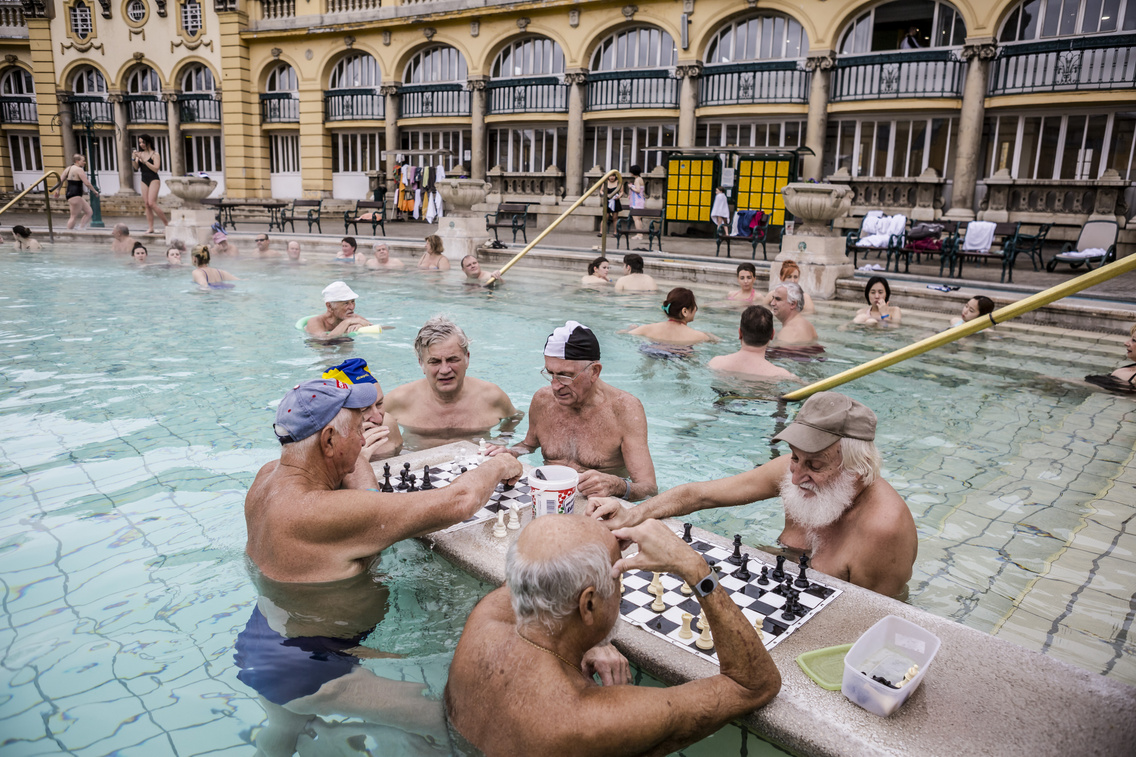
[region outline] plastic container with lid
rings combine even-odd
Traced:
[[[894,615],[889,615],[876,623],[857,640],[845,656],[841,691],[850,701],[879,716],[888,716],[900,707],[919,686],[938,650],[941,643],[938,637],[915,624]],[[898,688],[892,688],[871,678],[876,675],[898,685],[912,665],[918,665],[918,672],[910,681]]]

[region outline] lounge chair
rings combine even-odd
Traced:
[[[1047,272],[1053,272],[1058,263],[1068,263],[1073,270],[1077,269],[1084,264],[1087,270],[1092,270],[1095,264],[1099,266],[1116,261],[1116,246],[1118,235],[1118,223],[1114,220],[1093,220],[1085,222],[1076,243],[1067,243],[1061,252],[1049,261],[1046,265]]]

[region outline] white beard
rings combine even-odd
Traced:
[[[815,489],[799,486],[792,483],[792,474],[787,471],[780,484],[780,493],[787,516],[804,527],[808,533],[810,543],[816,540],[815,532],[836,522],[851,505],[855,497],[857,476],[850,471],[844,470],[823,489]],[[812,544],[812,549],[816,550],[816,544]],[[811,496],[806,496],[805,492],[810,492]]]

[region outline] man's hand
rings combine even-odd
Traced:
[[[707,567],[704,560],[663,522],[651,519],[637,526],[615,530],[612,534],[621,542],[634,542],[640,550],[634,555],[620,559],[612,568],[613,577],[630,570],[643,570],[655,572],[671,572],[689,581],[703,578]]]
[[[581,669],[586,678],[590,679],[598,672],[602,686],[625,685],[631,683],[630,666],[625,657],[611,643],[596,645],[584,654],[581,664]]]
[[[631,508],[624,508],[620,499],[610,497],[596,497],[588,500],[584,514],[601,521],[611,530],[626,528],[634,525],[637,521],[634,516]]]
[[[364,444],[360,456],[362,460],[370,461],[381,446],[386,442],[389,437],[391,432],[390,428],[383,425],[378,425],[367,422],[363,424],[363,430]]]
[[[497,474],[500,479],[507,487],[511,487],[523,474],[523,466],[513,455],[499,455],[490,459],[489,463],[498,462],[501,471]]]
[[[518,446],[510,447],[488,443],[486,446],[485,455],[491,458],[506,453],[515,458],[523,454],[527,454],[531,451],[523,448],[518,448]]]
[[[580,474],[578,488],[579,492],[586,497],[610,497],[621,496],[626,493],[628,488],[624,479],[611,474],[602,473],[588,468]]]

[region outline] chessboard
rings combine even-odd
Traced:
[[[410,463],[405,463],[393,480],[389,464],[384,464],[383,473],[379,478],[381,492],[407,493],[446,487],[459,475],[479,465],[481,461],[477,454],[465,457],[456,457],[453,461],[424,466],[421,470],[410,470]],[[507,514],[514,503],[519,509],[532,506],[533,502],[526,476],[522,476],[510,489],[500,482],[488,501],[472,517],[434,533],[442,534],[457,531],[477,524],[497,519],[498,511],[504,510]]]
[[[824,585],[808,573],[807,556],[803,556],[801,566],[784,567],[785,556],[778,556],[777,568],[762,563],[760,571],[749,572],[749,555],[742,553],[740,537],[735,535],[733,551],[690,537],[690,524],[684,524],[684,532],[679,535],[701,554],[709,566],[717,572],[720,583],[752,625],[761,617],[764,645],[770,649],[806,623],[839,595],[841,590]],[[655,575],[648,571],[629,571],[623,575],[621,614],[624,619],[671,643],[717,664],[718,656],[712,645],[705,650],[696,645],[700,635],[698,623],[701,610],[696,594],[682,592],[683,580],[669,574],[661,574],[663,611],[651,609],[656,597],[649,588]],[[682,638],[684,612],[692,615],[689,638]]]

